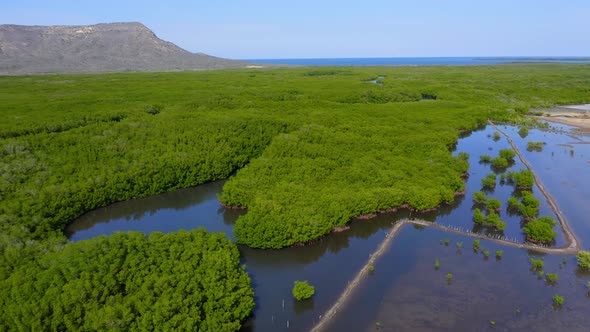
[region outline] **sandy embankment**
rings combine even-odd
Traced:
[[[568,125],[577,127],[585,131],[590,131],[590,104],[581,105],[559,106],[552,109],[543,111],[543,116],[535,116],[535,118],[539,119]]]

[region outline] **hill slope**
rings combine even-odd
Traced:
[[[0,25],[0,74],[98,72],[198,70],[243,67],[249,63],[188,52],[172,43],[160,39],[149,29],[141,23],[111,23],[86,26],[36,26]]]

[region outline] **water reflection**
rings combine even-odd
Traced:
[[[470,154],[470,168],[466,183],[466,193],[449,204],[444,204],[436,211],[420,213],[402,209],[395,213],[378,214],[374,219],[352,221],[349,231],[330,234],[309,246],[274,250],[260,250],[238,245],[243,262],[253,281],[256,305],[253,317],[244,325],[244,331],[307,331],[331,305],[382,240],[393,223],[402,218],[417,218],[491,235],[505,235],[509,238],[523,241],[524,237],[521,227],[522,218],[508,210],[506,202],[509,197],[521,195],[513,186],[500,180],[494,190],[488,191],[489,197],[498,198],[503,204],[501,215],[508,227],[502,232],[476,225],[472,219],[472,212],[475,207],[471,194],[482,189],[481,180],[486,174],[498,171],[478,161],[481,154],[496,155],[500,149],[509,148],[505,138],[495,139],[491,127],[472,132],[462,133],[459,142],[451,147],[453,153],[466,152]],[[139,230],[147,233],[155,231],[167,232],[204,227],[209,231],[223,231],[232,239],[235,220],[246,211],[221,208],[217,198],[225,181],[218,181],[195,187],[155,196],[118,203],[88,213],[67,227],[66,231],[72,242],[118,231]],[[553,144],[548,144],[543,152],[531,152],[537,159],[528,155],[535,168],[539,160],[544,160],[536,170],[567,216],[570,210],[584,204],[590,194],[579,190],[580,197],[573,197],[568,190],[557,191],[549,185],[555,185],[545,172],[559,169],[555,163],[562,163],[565,155],[568,160],[582,161],[587,170],[590,165],[585,162],[590,154],[580,150],[572,160],[568,149],[561,151]],[[396,277],[415,268],[419,259],[425,259],[414,250],[421,245],[422,234],[431,234],[429,230],[415,225],[412,232],[405,232],[393,241],[397,249],[403,252],[403,257],[388,262],[389,268],[383,271],[378,266],[375,276],[388,278],[395,283]],[[294,280],[307,280],[316,287],[316,296],[311,300],[300,302],[293,301],[291,292]],[[457,248],[453,242],[448,248],[460,256],[469,256],[472,251],[469,238],[463,238],[464,248]],[[534,186],[533,191],[541,201],[540,214],[554,216],[538,189]],[[376,290],[366,306],[371,309],[380,301],[382,290]],[[527,139],[517,144],[526,144],[526,140],[539,140],[537,131],[531,130]],[[524,169],[523,165],[516,159],[509,171]],[[363,309],[355,317],[372,317],[368,311]],[[404,287],[416,287],[416,281],[404,280]],[[580,175],[580,170],[568,169],[568,176]],[[565,243],[563,235],[559,232],[556,245]],[[456,236],[443,233],[435,233],[437,237],[452,238]],[[484,263],[491,264],[505,261],[490,258]],[[427,315],[432,314],[427,307],[417,308]],[[479,296],[476,287],[470,290],[472,296]],[[452,287],[461,287],[458,280],[453,279]],[[569,189],[577,183],[569,183],[560,185]],[[562,205],[564,197],[574,205]],[[432,270],[432,258],[428,258],[428,270]],[[509,128],[518,137],[518,128]],[[566,137],[563,141],[571,142],[572,138]],[[442,265],[441,272],[448,267]],[[575,272],[583,277],[583,272]],[[590,183],[583,190],[590,188]]]

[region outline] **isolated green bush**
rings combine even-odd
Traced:
[[[313,286],[309,285],[307,281],[295,281],[292,293],[296,300],[304,300],[312,297],[315,293],[315,289]]]
[[[576,255],[577,261],[577,263],[580,268],[586,269],[590,269],[590,252],[586,251],[581,251]]]
[[[493,158],[491,161],[492,166],[496,168],[506,168],[510,165],[509,164],[508,160],[502,157],[495,157],[497,158]]]
[[[481,180],[481,182],[484,188],[495,188],[496,184],[496,182],[497,176],[493,173],[491,173],[489,174]]]

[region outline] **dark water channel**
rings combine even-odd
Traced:
[[[487,326],[483,313],[490,310],[487,306],[480,307],[481,315],[475,315],[470,304],[477,305],[492,295],[500,298],[488,303],[494,307],[502,307],[499,291],[521,298],[519,303],[527,303],[529,299],[541,307],[537,313],[546,311],[552,316],[551,297],[545,294],[556,287],[565,294],[576,291],[584,298],[587,312],[590,301],[579,284],[585,285],[588,276],[571,272],[576,263],[570,256],[557,286],[546,287],[529,269],[526,251],[499,247],[493,244],[485,245],[495,252],[496,247],[505,251],[505,258],[498,262],[492,257],[485,260],[478,254],[470,253],[472,239],[429,229],[423,229],[407,226],[394,241],[388,253],[379,260],[374,275],[361,288],[346,308],[351,313],[339,315],[332,330],[337,331],[375,330],[377,321],[383,322],[382,328],[396,326],[396,330],[412,329],[417,319],[425,324],[415,330],[435,329],[437,323],[455,330],[473,326]],[[333,303],[384,238],[386,232],[396,220],[409,217],[429,220],[448,225],[454,225],[469,231],[495,234],[522,241],[521,218],[506,211],[506,201],[510,196],[519,194],[511,184],[498,182],[496,189],[488,192],[488,196],[500,199],[503,204],[500,216],[508,225],[503,232],[477,227],[472,220],[472,192],[481,190],[481,178],[493,171],[489,165],[479,163],[480,154],[497,155],[498,150],[510,147],[504,137],[497,141],[492,140],[493,129],[488,127],[459,140],[455,152],[468,152],[471,156],[466,196],[458,196],[455,203],[442,206],[437,212],[421,213],[402,211],[395,214],[382,214],[371,220],[353,222],[349,231],[328,235],[312,246],[274,250],[258,250],[239,246],[243,261],[254,283],[256,306],[253,317],[245,324],[244,331],[307,331]],[[235,221],[243,211],[223,209],[215,196],[222,191],[223,180],[156,196],[118,203],[87,213],[69,226],[65,231],[73,242],[120,231],[166,232],[204,227],[209,231],[221,231],[233,238],[232,229]],[[297,302],[292,299],[291,291],[294,280],[307,280],[316,287],[316,294],[311,300]],[[458,275],[452,284],[453,290],[465,288],[469,297],[466,303],[464,297],[451,298],[445,277],[447,270]],[[541,172],[542,179],[568,217],[570,207],[561,203],[571,195],[567,190],[553,192],[553,188]],[[554,216],[538,189],[533,187],[533,192],[541,201],[540,214]],[[565,316],[578,315],[579,306],[568,301],[560,313]],[[448,247],[439,244],[439,239],[465,242],[462,255],[457,254],[454,242]],[[441,260],[441,270],[432,275],[435,257]],[[509,170],[518,170],[525,167],[517,159]],[[539,286],[543,291],[520,286],[529,283]],[[563,244],[564,240],[560,230],[555,246]],[[546,260],[559,263],[561,257],[547,256]],[[502,288],[487,289],[488,285],[503,284]],[[574,210],[583,202],[571,203]],[[434,315],[441,320],[428,320]],[[444,304],[446,298],[455,302]],[[575,229],[585,230],[584,225]],[[518,325],[507,326],[516,329]]]

